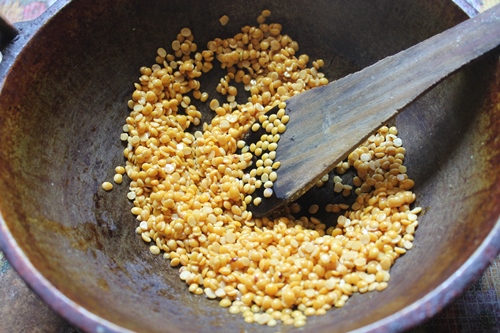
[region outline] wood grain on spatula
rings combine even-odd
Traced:
[[[481,14],[395,55],[386,58],[367,68],[324,86],[312,89],[295,96],[287,101],[287,113],[291,118],[279,142],[276,160],[281,162],[278,177],[273,186],[273,196],[262,200],[259,206],[248,205],[254,216],[263,216],[296,199],[312,187],[321,176],[330,171],[354,149],[379,128],[421,94],[450,74],[467,63],[499,45],[500,41],[500,4]],[[246,143],[256,142],[260,139],[250,134]]]

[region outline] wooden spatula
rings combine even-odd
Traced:
[[[354,149],[379,128],[421,94],[442,79],[465,64],[498,46],[500,42],[500,4],[481,14],[393,56],[388,57],[367,68],[324,86],[307,91],[295,96],[287,101],[286,111],[290,118],[286,131],[281,137],[276,153],[276,160],[281,162],[277,179],[274,183],[272,197],[263,199],[258,206],[248,205],[254,216],[263,216],[296,199],[308,190],[326,173],[330,171]],[[249,133],[246,143],[256,142],[261,138]],[[262,196],[257,190],[252,196]]]

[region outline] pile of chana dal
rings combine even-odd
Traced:
[[[212,40],[200,51],[189,28],[182,29],[168,49],[158,48],[154,66],[140,68],[141,74],[128,105],[131,110],[123,129],[125,166],[117,166],[114,183],[121,184],[125,173],[130,180],[128,198],[134,205],[131,211],[139,223],[136,230],[153,255],[163,255],[173,267],[179,267],[179,275],[190,292],[216,300],[232,314],[241,314],[245,322],[271,326],[281,324],[299,327],[305,325],[308,316],[324,315],[332,307],[342,307],[352,294],[385,290],[390,279],[390,269],[397,258],[412,248],[419,209],[410,207],[415,200],[414,183],[407,175],[404,163],[406,151],[395,127],[383,126],[335,168],[338,176],[351,169],[356,173],[351,186],[337,176],[331,190],[345,195],[356,194],[354,203],[329,204],[324,207],[314,204],[307,208],[308,216],[295,217],[300,208],[295,202],[281,216],[255,219],[248,209],[254,190],[264,184],[254,162],[257,148],[245,144],[244,134],[270,123],[266,113],[275,106],[280,106],[280,120],[266,136],[279,145],[279,135],[284,133],[288,120],[284,106],[291,96],[328,83],[321,70],[323,60],[311,61],[306,54],[298,54],[299,44],[283,32],[280,23],[265,23],[270,13],[265,9],[257,19],[258,26],[245,26],[232,38]],[[217,87],[218,96],[208,96],[198,79],[216,65],[225,72]],[[263,165],[268,166],[273,179],[279,175],[279,159],[274,152],[261,149],[259,155]],[[201,102],[215,114],[209,122],[203,122],[202,114],[193,103],[193,98]],[[336,221],[322,221],[314,216],[320,209],[336,214]],[[235,101],[238,94],[248,94],[245,104]],[[330,187],[327,174],[317,185]],[[114,185],[106,181],[102,188],[110,191]],[[224,25],[230,19],[226,16],[219,21]]]

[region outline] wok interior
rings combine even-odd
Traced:
[[[182,27],[189,26],[200,49],[212,38],[233,36],[244,25],[253,24],[262,9],[270,9],[273,14],[269,20],[283,24],[284,29],[312,59],[324,58],[326,74],[330,81],[412,45],[465,19],[465,15],[449,1],[363,2],[299,1],[220,1],[212,3],[191,0],[175,1],[116,1],[112,4],[91,0],[72,2],[43,27],[15,64],[5,82],[0,103],[1,142],[0,159],[0,209],[7,226],[23,252],[39,272],[65,296],[96,315],[130,330],[157,332],[188,330],[193,332],[236,331],[273,331],[277,329],[246,324],[240,316],[231,315],[214,301],[190,294],[175,270],[160,256],[151,256],[147,246],[134,231],[138,223],[130,213],[131,203],[126,199],[127,185],[116,186],[111,193],[103,193],[100,184],[112,178],[114,167],[124,163],[119,135],[128,110],[126,105],[142,65],[153,65],[157,47],[168,47]],[[413,249],[398,260],[392,270],[388,290],[353,296],[343,308],[331,310],[325,316],[309,319],[307,329],[318,332],[347,331],[374,323],[416,302],[447,280],[478,248],[494,227],[499,214],[498,176],[495,172],[499,154],[499,144],[494,139],[499,126],[488,101],[492,94],[488,91],[498,72],[495,57],[489,55],[456,73],[423,96],[395,120],[406,148],[408,173],[416,182],[417,204],[424,207]],[[231,18],[224,28],[217,21],[225,13]]]

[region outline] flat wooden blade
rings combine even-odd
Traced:
[[[324,86],[307,91],[295,96],[287,101],[287,113],[290,117],[286,132],[282,135],[278,146],[276,160],[281,162],[278,177],[273,186],[273,196],[262,200],[261,205],[248,207],[255,216],[263,216],[300,196],[313,186],[320,177],[331,170],[363,141],[422,93],[459,68],[500,44],[500,6],[496,6],[481,14],[393,56],[386,58],[367,68]]]

